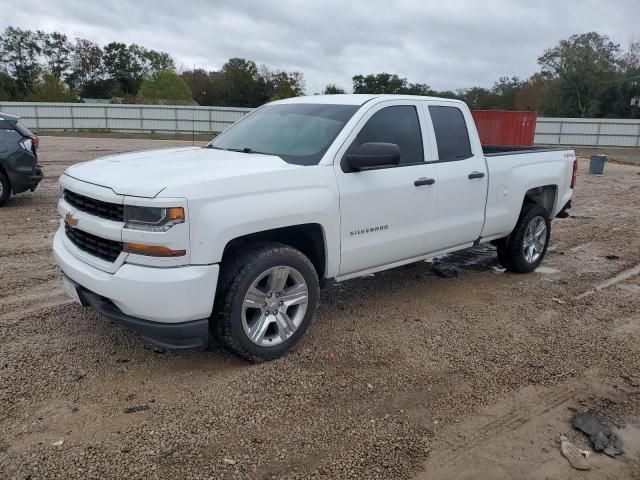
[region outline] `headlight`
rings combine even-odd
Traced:
[[[185,213],[182,207],[161,208],[125,205],[124,212],[125,228],[139,230],[154,232],[166,232],[175,225],[180,224],[185,222]]]

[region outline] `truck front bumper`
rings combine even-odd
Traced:
[[[151,343],[171,349],[199,349],[207,346],[209,332],[209,318],[212,311],[220,265],[189,266],[170,268],[158,268],[124,264],[113,274],[102,271],[78,259],[65,245],[63,239],[64,231],[58,230],[54,238],[53,247],[55,259],[63,272],[73,285],[83,306],[91,306],[99,312],[117,322],[138,332]]]

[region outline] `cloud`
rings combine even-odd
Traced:
[[[321,91],[326,83],[335,83],[349,91],[353,75],[387,71],[439,89],[455,89],[478,85],[489,86],[502,75],[526,77],[537,70],[537,58],[544,50],[572,34],[596,30],[625,45],[635,32],[640,10],[639,0],[622,0],[614,3],[597,0],[530,0],[398,0],[394,1],[282,0],[274,1],[244,0],[224,1],[183,0],[179,2],[144,0],[133,1],[115,0],[99,3],[76,0],[41,1],[21,0],[19,7],[7,0],[0,0],[0,29],[10,25],[24,28],[61,31],[72,37],[83,37],[103,45],[114,40],[169,52],[179,66],[218,69],[230,57],[241,56],[273,68],[303,71],[309,94]]]

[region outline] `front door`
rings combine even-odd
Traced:
[[[373,106],[360,121],[345,143],[334,163],[340,197],[341,233],[341,252],[340,275],[346,275],[401,261],[425,254],[431,250],[431,222],[434,218],[437,187],[436,166],[425,162],[425,129],[419,102],[409,101],[389,101]],[[344,154],[351,149],[368,142],[381,142],[397,144],[401,150],[400,166],[352,172],[341,161]],[[428,147],[427,158],[432,156]]]

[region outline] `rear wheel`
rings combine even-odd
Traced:
[[[525,204],[515,228],[509,236],[497,242],[498,257],[501,264],[510,271],[521,273],[528,273],[534,271],[540,264],[545,256],[549,241],[551,228],[548,211],[537,204]]]
[[[283,244],[265,243],[243,252],[224,266],[216,308],[216,313],[212,319],[217,336],[225,346],[246,359],[256,362],[274,359],[285,354],[301,339],[315,316],[319,293],[319,283],[315,269],[307,257],[297,250]]]
[[[11,193],[11,189],[9,181],[5,174],[0,170],[0,206],[4,205],[8,199]]]

